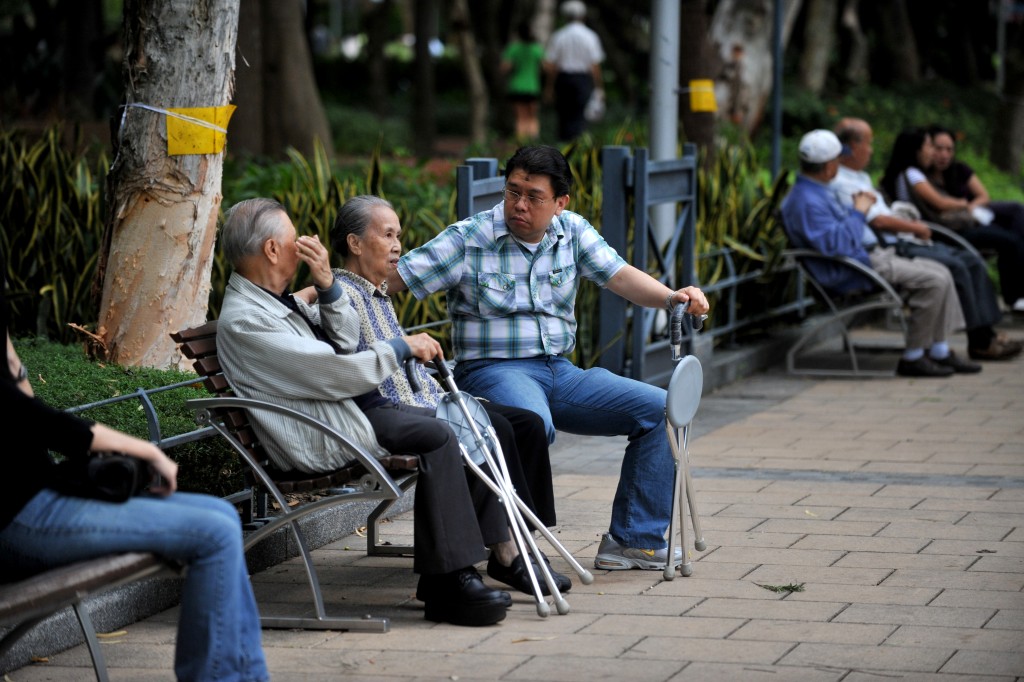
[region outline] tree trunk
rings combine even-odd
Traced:
[[[773,0],[723,0],[717,7],[711,23],[710,37],[724,65],[716,80],[715,88],[720,117],[730,120],[749,135],[756,129],[762,119],[765,107],[773,86]],[[785,0],[784,7],[782,44],[783,50],[788,42],[792,27],[803,0]]]
[[[434,72],[433,60],[429,50],[429,41],[435,37],[436,0],[418,0],[414,5],[415,43],[415,75],[414,79],[415,101],[414,109],[411,114],[415,154],[422,160],[433,155],[436,133],[436,118]]]
[[[168,333],[206,321],[215,235],[220,205],[223,154],[168,156],[164,115],[131,106],[123,121],[107,186],[109,248],[99,275],[103,280],[98,333],[106,346],[108,359],[119,364],[165,368],[183,364]],[[228,105],[232,96],[239,0],[160,0],[126,0],[124,4],[124,76],[126,101],[157,107],[208,107]]]
[[[879,44],[888,47],[883,52],[884,63],[880,64],[881,70],[890,75],[889,81],[897,83],[916,83],[920,77],[920,60],[913,30],[904,0],[892,0],[878,5],[879,19]]]
[[[475,145],[482,145],[486,140],[488,113],[488,90],[484,78],[471,25],[467,0],[451,0],[450,22],[459,50],[469,92],[470,108],[470,140]]]
[[[867,38],[861,26],[859,18],[859,0],[846,0],[841,17],[842,26],[849,32],[851,45],[843,74],[846,81],[856,85],[862,85],[867,83],[870,77],[869,64],[869,47]]]
[[[1004,90],[1000,104],[995,115],[990,152],[989,156],[992,163],[1002,170],[1016,177],[1021,171],[1024,152],[1024,44],[1024,28],[1019,24],[1007,26],[1006,61],[1004,76]]]
[[[235,74],[235,95],[233,103],[238,107],[233,116],[228,137],[230,151],[234,154],[242,152],[261,157],[269,152],[265,145],[264,123],[264,68],[262,30],[262,2],[248,0],[240,4],[238,24],[238,35],[237,66]]]
[[[260,0],[262,17],[261,30],[263,50],[263,100],[265,147],[267,153],[282,157],[287,147],[293,147],[307,157],[312,156],[317,139],[322,143],[329,156],[333,156],[333,144],[326,116],[313,73],[312,60],[304,24],[304,0]]]
[[[384,50],[388,37],[388,23],[392,9],[392,0],[371,3],[364,16],[367,36],[366,51],[369,82],[368,87],[371,108],[377,116],[383,117],[389,114],[389,94],[386,61]]]
[[[799,63],[800,85],[805,89],[819,95],[824,88],[835,41],[835,24],[838,6],[834,0],[809,0],[804,31],[804,50]]]
[[[73,120],[92,120],[95,115],[94,97],[98,78],[102,73],[104,60],[103,39],[103,6],[99,0],[75,0],[60,3],[63,39],[63,92],[65,99],[65,115]]]
[[[715,74],[721,71],[721,61],[709,41],[708,25],[707,0],[683,0],[680,9],[681,24],[680,29],[680,88],[688,88],[691,81],[695,79],[713,80]],[[713,157],[714,144],[717,127],[717,120],[714,112],[695,112],[691,110],[689,94],[684,91],[680,101],[680,115],[683,132],[687,141],[695,143],[701,150],[700,158],[706,165]]]

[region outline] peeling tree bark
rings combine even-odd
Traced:
[[[719,117],[728,119],[750,135],[761,121],[773,84],[772,36],[773,32],[773,0],[723,0],[717,6],[710,27],[710,38],[717,50],[724,66],[715,83],[716,98],[719,108]],[[803,0],[784,0],[782,42],[783,50],[788,41]]]
[[[168,333],[206,320],[215,235],[220,205],[223,154],[168,156],[164,115],[139,108],[128,107],[115,146],[115,159],[107,181],[108,220],[105,240],[107,245],[98,274],[103,282],[98,331],[106,346],[108,360],[124,365],[161,367],[182,366],[181,359]],[[124,77],[127,102],[162,108],[223,106],[229,103],[232,95],[239,0],[126,0],[124,4]]]

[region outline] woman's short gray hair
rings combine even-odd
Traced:
[[[331,245],[332,249],[343,257],[347,257],[349,253],[347,236],[351,234],[362,237],[372,222],[374,209],[382,207],[394,210],[393,205],[387,200],[374,195],[359,195],[349,199],[339,208],[337,217],[330,233]]]
[[[232,266],[236,268],[241,261],[248,257],[259,253],[267,240],[279,236],[281,225],[279,220],[274,218],[277,213],[287,214],[286,208],[275,200],[266,198],[252,198],[235,204],[229,211],[220,232],[220,246],[225,257]]]

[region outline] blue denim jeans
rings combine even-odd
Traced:
[[[178,680],[268,681],[269,677],[262,648],[259,617],[245,562],[239,518],[233,506],[214,496],[178,492],[168,497],[139,496],[120,504],[66,496],[43,489],[23,508],[9,525],[0,531],[0,566],[7,572],[34,571],[112,553],[147,550],[187,564],[176,643],[175,672]]]
[[[675,467],[665,427],[665,409],[666,393],[663,389],[617,375],[600,368],[582,370],[563,357],[550,356],[526,359],[465,361],[456,365],[455,378],[460,390],[496,402],[532,410],[543,418],[550,443],[554,441],[556,429],[580,435],[629,436],[613,505],[610,532],[616,541],[626,546],[647,549],[659,549],[666,546],[665,534],[671,512]]]

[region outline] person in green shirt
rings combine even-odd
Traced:
[[[508,76],[507,89],[508,100],[513,104],[516,122],[516,138],[521,141],[536,139],[540,133],[539,112],[539,105],[541,90],[542,61],[544,54],[543,46],[533,38],[529,25],[524,22],[517,28],[517,37],[507,46],[502,55],[502,71]]]

